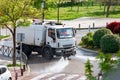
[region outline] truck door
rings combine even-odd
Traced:
[[[47,33],[48,37],[46,39],[47,44],[51,46],[51,47],[55,47],[56,45],[56,38],[55,29],[53,29],[49,28],[48,31],[48,35]]]

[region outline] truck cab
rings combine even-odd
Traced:
[[[63,25],[51,25],[53,26],[49,26],[47,27],[46,36],[46,45],[50,45],[54,51],[54,54],[59,56],[67,54],[72,55],[76,53],[75,49],[76,47],[75,31],[76,30],[72,27]]]

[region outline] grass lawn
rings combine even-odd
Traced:
[[[0,35],[0,40],[6,38],[10,36],[11,35],[5,35],[7,36]]]
[[[74,6],[71,11],[71,7],[60,7],[60,20],[70,20],[82,17],[93,17],[104,18],[105,16],[104,11],[104,7],[101,7],[101,10],[100,7],[101,6],[92,6],[88,7],[88,8],[84,6],[85,7],[80,7],[79,10],[79,12],[77,11],[78,7],[76,6]],[[48,19],[57,19],[57,8],[49,8],[48,12],[45,13],[45,18]],[[115,11],[113,11],[113,7],[111,6],[110,12],[110,16],[108,17],[113,18],[120,18],[120,13],[119,15],[120,11],[120,6],[117,6],[115,9]]]

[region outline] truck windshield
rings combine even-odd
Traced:
[[[60,28],[62,29],[57,29],[57,37],[60,38],[69,38],[73,37],[73,29],[71,28]]]

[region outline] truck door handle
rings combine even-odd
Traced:
[[[38,39],[39,41],[39,38]]]

